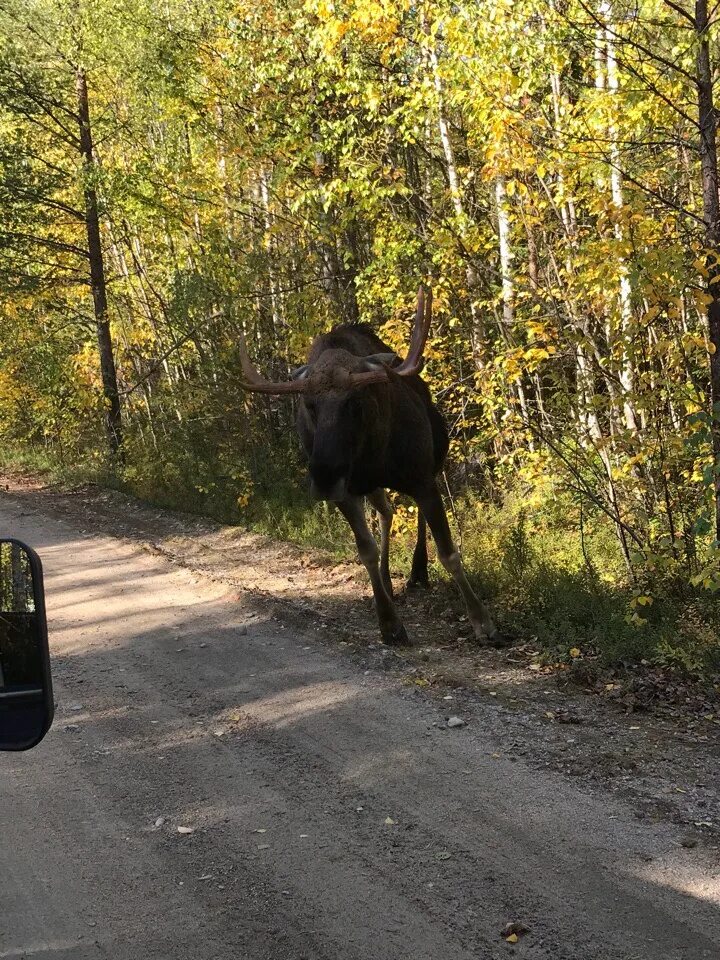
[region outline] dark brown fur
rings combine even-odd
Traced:
[[[467,581],[462,564],[453,543],[436,480],[448,451],[448,435],[445,421],[433,403],[426,383],[417,375],[400,376],[391,371],[399,362],[388,346],[365,325],[345,325],[317,338],[310,348],[307,367],[300,374],[307,381],[299,402],[297,426],[308,459],[312,491],[318,498],[335,501],[353,529],[361,559],[370,575],[382,635],[387,642],[404,642],[408,637],[394,607],[388,559],[392,510],[383,491],[387,488],[412,496],[418,504],[418,539],[414,554],[410,583],[427,585],[426,520],[437,544],[439,557],[462,591],[478,639],[498,641],[497,630]],[[366,523],[363,497],[367,497],[381,516],[381,553]],[[381,369],[388,369],[388,381],[356,386],[350,375]]]
[[[390,382],[348,390],[343,374],[363,370],[363,358],[376,354],[391,354],[392,350],[365,325],[349,325],[338,327],[315,340],[309,352],[308,387],[299,404],[298,430],[310,464],[310,473],[320,496],[341,476],[346,477],[348,493],[365,496],[378,488],[388,488],[413,495],[419,479],[435,476],[442,468],[448,449],[448,434],[444,419],[432,402],[429,389],[420,376],[390,378]]]

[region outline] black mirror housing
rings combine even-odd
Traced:
[[[51,726],[54,714],[54,707],[46,617],[42,566],[38,554],[30,547],[15,538],[0,538],[0,751],[17,751],[30,749],[41,741]]]

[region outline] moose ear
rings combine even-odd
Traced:
[[[305,364],[295,369],[291,372],[290,376],[292,380],[301,380],[306,379],[309,373],[309,365]]]
[[[378,369],[383,366],[387,366],[391,367],[397,359],[396,353],[380,353],[368,356],[362,359],[368,370]]]

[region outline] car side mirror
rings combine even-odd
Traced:
[[[54,713],[54,707],[46,619],[42,568],[39,556],[32,548],[17,540],[0,538],[0,751],[30,749],[39,743],[50,728]]]

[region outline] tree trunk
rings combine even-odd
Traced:
[[[498,235],[502,289],[502,313],[503,335],[509,346],[514,344],[513,330],[515,323],[515,290],[512,269],[512,255],[510,237],[510,223],[507,206],[507,197],[505,181],[503,175],[497,175],[495,185],[496,208],[498,223]],[[521,375],[514,384],[524,423],[529,425],[530,417],[523,379]],[[536,448],[531,434],[527,440],[530,451]]]
[[[103,389],[106,404],[105,415],[105,424],[111,456],[116,461],[121,460],[122,434],[121,412],[112,342],[108,317],[107,292],[100,229],[97,195],[93,180],[94,168],[93,146],[91,129],[86,75],[82,67],[76,70],[76,89],[80,138],[80,151],[83,163],[84,181],[85,219],[90,269],[90,275]]]
[[[457,222],[457,226],[461,239],[465,237],[467,230],[466,218],[455,157],[445,112],[445,100],[436,47],[434,38],[428,45],[428,54],[436,100],[438,131],[442,147],[450,190],[451,201]],[[486,336],[483,318],[477,307],[478,289],[478,277],[476,267],[468,259],[465,266],[466,281],[468,290],[470,313],[472,328],[472,339],[476,368],[481,371],[485,368],[484,348]],[[430,35],[429,28],[423,19],[423,28],[426,34]]]
[[[633,432],[637,430],[637,419],[632,401],[633,387],[633,373],[631,363],[627,356],[627,336],[632,324],[632,294],[628,266],[621,253],[618,258],[619,272],[619,345],[612,327],[612,321],[608,319],[608,342],[611,347],[614,341],[619,349],[620,364],[619,379],[622,395],[622,412],[626,427]],[[619,81],[615,49],[615,39],[612,24],[612,8],[609,0],[601,0],[598,13],[605,21],[605,29],[596,35],[596,87],[601,88],[606,86],[612,97],[616,99],[619,89]],[[612,202],[617,212],[613,232],[619,244],[624,243],[625,235],[621,218],[624,207],[623,178],[621,169],[617,126],[613,115],[607,131],[610,157],[610,181]],[[603,67],[606,78],[606,85],[603,73]],[[610,109],[615,112],[613,104]]]
[[[273,262],[274,254],[272,236],[272,221],[270,209],[269,178],[269,173],[261,164],[258,175],[258,193],[262,214],[262,224],[264,233],[262,241],[265,253],[270,311],[273,338],[272,349],[277,352],[282,341],[281,330],[282,323],[278,304],[277,287]]]
[[[718,195],[717,126],[713,96],[713,82],[709,43],[707,0],[696,0],[695,11],[695,26],[698,42],[696,59],[703,203],[707,250],[706,263],[707,273],[706,290],[711,299],[707,308],[710,344],[712,348],[710,355],[710,377],[712,416],[712,441],[714,464],[714,482],[716,539],[720,542],[720,266],[718,259],[720,252],[720,204]]]

